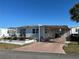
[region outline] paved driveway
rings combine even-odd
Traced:
[[[28,45],[18,48],[12,50],[20,51],[24,51],[37,52],[41,52],[54,53],[60,53],[65,54],[65,51],[63,49],[64,44],[56,43],[51,43],[41,42],[38,42]]]

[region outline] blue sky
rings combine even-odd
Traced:
[[[0,27],[14,27],[19,26],[34,25],[41,24],[46,25],[44,24],[49,25],[67,25],[71,27],[71,26],[75,26],[79,25],[77,23],[70,20],[69,10],[75,3],[79,2],[79,0],[0,0]]]

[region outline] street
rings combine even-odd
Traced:
[[[49,53],[51,54],[47,53],[40,53],[36,52],[38,53],[32,52],[24,52],[20,51],[22,52],[14,51],[0,51],[0,59],[79,59],[79,55],[74,54],[70,55],[64,54],[55,54]]]

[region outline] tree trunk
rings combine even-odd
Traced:
[[[79,44],[79,36],[78,38],[78,46]]]
[[[78,39],[77,37],[78,43],[79,46],[79,32],[78,35]]]

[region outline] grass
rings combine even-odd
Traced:
[[[79,46],[77,42],[72,42],[67,45],[69,46],[64,46],[64,49],[67,54],[79,54]]]
[[[15,48],[22,47],[20,45],[10,44],[8,44],[0,43],[0,50],[10,50]]]

